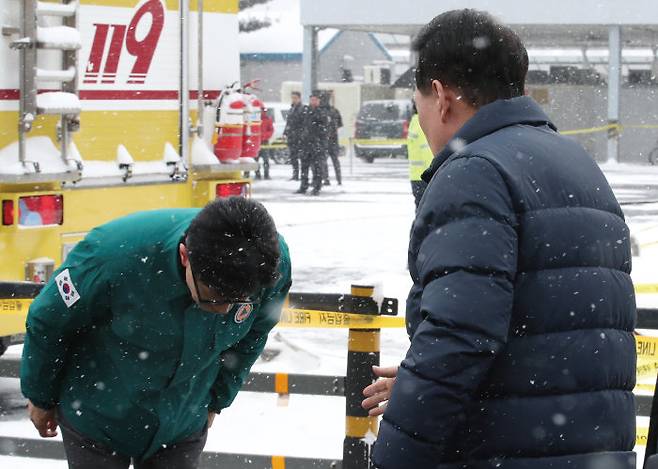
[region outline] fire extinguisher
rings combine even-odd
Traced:
[[[214,153],[221,163],[238,163],[242,153],[244,131],[245,129],[244,122],[245,102],[238,83],[237,82],[232,85],[227,87],[221,92],[218,103],[215,130],[212,141],[214,149]]]
[[[248,88],[255,89],[254,85],[258,81],[253,81],[244,85],[243,89],[243,97],[245,105],[244,110],[244,123],[245,127],[242,142],[242,158],[251,158],[255,160],[258,158],[261,144],[261,115],[264,105],[254,94],[244,91]]]

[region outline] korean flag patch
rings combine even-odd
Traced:
[[[67,307],[70,307],[77,302],[81,298],[75,287],[72,281],[70,276],[69,269],[65,269],[57,275],[55,279],[60,295],[64,301]]]

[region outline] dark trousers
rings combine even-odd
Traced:
[[[327,161],[328,155],[324,155],[321,159],[322,169],[322,180],[327,182],[328,184],[329,178],[328,163]]]
[[[299,177],[300,165],[300,161],[302,157],[302,152],[299,144],[293,144],[289,143],[288,145],[290,160],[293,170],[292,179],[298,179]]]
[[[333,166],[336,180],[338,184],[342,184],[342,180],[341,169],[340,163],[337,151],[329,151],[329,158],[331,159]],[[324,180],[329,180],[328,167],[327,159],[324,157]]]
[[[416,209],[418,209],[419,203],[428,184],[421,180],[419,181],[411,181],[411,185],[412,191],[414,197]]]
[[[269,160],[270,156],[269,150],[261,150],[259,153],[259,168],[256,170],[255,175],[257,179],[261,179],[261,174],[260,167],[261,169],[260,160],[262,160],[262,165],[264,172],[264,179],[269,179],[270,178],[269,174],[270,164]]]
[[[131,463],[131,457],[120,455],[106,446],[91,440],[79,433],[60,417],[58,422],[61,430],[66,455],[70,469],[128,469]],[[145,461],[132,461],[135,469],[196,469],[207,438],[207,427],[185,439],[160,450]]]
[[[321,190],[323,173],[322,164],[323,154],[308,153],[301,158],[301,167],[300,182],[301,180],[300,191],[306,191],[309,187],[309,168],[312,172],[312,184],[314,192],[318,192]]]

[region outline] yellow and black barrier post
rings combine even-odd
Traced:
[[[380,357],[380,329],[357,329],[349,328],[348,351],[345,387],[346,407],[346,421],[342,469],[364,469],[370,467],[370,451],[378,429],[378,421],[376,417],[369,417],[367,411],[360,406],[363,399],[363,389],[373,382],[372,365],[379,365]],[[351,296],[372,298],[374,293],[374,287],[353,285],[351,289]]]

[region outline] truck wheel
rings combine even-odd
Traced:
[[[5,352],[9,346],[11,342],[11,338],[9,337],[0,337],[0,356],[2,356]]]
[[[368,163],[373,163],[375,158],[373,154],[371,153],[365,153],[364,156],[364,160]]]

